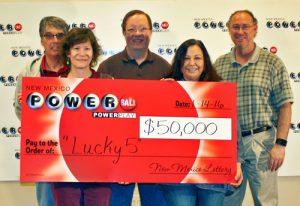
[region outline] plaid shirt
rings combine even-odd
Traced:
[[[222,56],[217,59],[214,66],[216,67],[218,74],[222,77],[224,81],[233,82],[237,82],[238,113],[238,117],[241,129],[242,130],[249,130],[266,126],[277,126],[278,115],[281,105],[287,102],[293,102],[293,97],[290,85],[289,77],[286,69],[280,58],[256,46],[255,50],[250,60],[244,65],[239,64],[235,59],[235,49],[233,48],[231,52]]]

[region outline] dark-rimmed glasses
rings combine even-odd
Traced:
[[[64,37],[64,33],[60,33],[54,34],[50,33],[46,33],[42,36],[48,40],[54,39],[55,36],[57,39],[62,39]]]

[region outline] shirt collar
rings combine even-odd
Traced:
[[[135,59],[131,59],[128,54],[126,50],[126,47],[122,52],[122,59],[124,62],[135,61]],[[148,48],[148,53],[146,58],[144,62],[153,62],[153,56],[149,49]]]
[[[64,66],[56,72],[47,70],[46,67],[46,60],[45,62],[46,57],[47,56],[43,55],[41,65],[41,71],[40,71],[42,76],[58,76],[68,71],[68,67],[66,65]]]
[[[43,71],[46,71],[46,64],[45,59],[45,55],[43,55],[42,60],[41,66]]]

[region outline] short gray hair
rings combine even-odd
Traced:
[[[253,14],[251,11],[247,10],[238,10],[236,11],[230,15],[229,19],[227,23],[227,25],[228,27],[234,15],[238,13],[247,13],[252,19],[254,24],[257,24],[258,23],[257,19]]]
[[[46,17],[45,17],[40,21],[39,30],[40,37],[43,37],[46,27],[49,26],[59,29],[62,29],[64,32],[65,35],[68,32],[69,28],[68,24],[62,18],[54,16],[48,16]]]

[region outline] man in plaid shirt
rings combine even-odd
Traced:
[[[251,12],[247,10],[240,10],[233,13],[230,17],[227,26],[232,40],[235,45],[230,52],[218,58],[214,65],[224,81],[233,82],[237,82],[238,113],[238,117],[240,129],[239,136],[242,142],[243,160],[242,166],[244,175],[244,180],[241,186],[231,195],[227,196],[223,205],[227,206],[236,205],[242,205],[245,193],[247,180],[249,182],[255,206],[268,205],[273,206],[278,205],[277,173],[284,160],[287,141],[291,117],[291,105],[293,101],[293,97],[287,71],[281,59],[256,45],[254,39],[257,33],[257,20]]]

